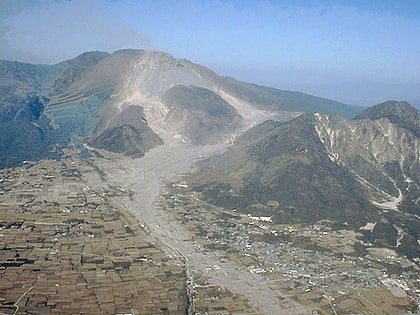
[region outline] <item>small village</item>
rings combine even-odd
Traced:
[[[389,314],[409,313],[417,314],[420,300],[420,282],[418,278],[419,268],[418,261],[410,261],[389,248],[377,248],[362,241],[362,231],[353,231],[348,229],[334,230],[328,220],[312,226],[275,224],[270,217],[260,217],[249,214],[240,213],[235,209],[225,209],[213,206],[203,201],[200,193],[189,191],[185,182],[168,185],[166,195],[161,197],[161,205],[184,225],[194,233],[194,241],[208,251],[219,251],[225,261],[234,261],[243,266],[251,273],[258,273],[264,275],[269,283],[295,297],[300,303],[321,314],[350,314],[354,313]],[[209,266],[210,271],[221,266]]]

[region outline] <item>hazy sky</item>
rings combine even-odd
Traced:
[[[420,106],[420,0],[356,0],[352,1],[306,0],[273,1],[241,0],[222,1],[188,0],[28,0],[0,0],[0,58],[37,63],[53,63],[72,58],[87,50],[101,50],[110,52],[123,48],[140,48],[166,51],[176,57],[185,58],[208,67],[223,75],[228,75],[245,81],[287,89],[297,90],[357,105],[372,105],[390,99],[404,99]]]

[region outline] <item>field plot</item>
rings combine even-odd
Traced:
[[[90,314],[184,314],[187,306],[185,286],[185,273],[183,267],[147,241],[147,235],[133,216],[120,206],[117,199],[121,191],[116,188],[110,188],[105,185],[93,187],[84,182],[83,176],[88,173],[92,176],[100,176],[90,164],[69,157],[60,161],[44,161],[29,167],[2,170],[0,174],[0,214],[0,312],[6,314],[37,313],[67,314],[71,313]]]

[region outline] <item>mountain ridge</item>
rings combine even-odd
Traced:
[[[238,81],[232,78],[219,76],[213,71],[183,58],[176,58],[164,52],[127,49],[110,53],[95,51],[83,53],[72,59],[53,65],[34,65],[0,60],[0,73],[6,74],[0,80],[0,116],[6,116],[10,108],[17,108],[24,105],[29,95],[45,99],[45,105],[42,112],[46,125],[42,132],[49,137],[40,138],[41,142],[48,138],[50,142],[42,144],[49,151],[58,151],[70,143],[80,147],[85,141],[92,143],[107,143],[102,141],[95,142],[94,139],[104,134],[108,129],[130,124],[137,132],[139,121],[136,117],[131,121],[127,116],[122,124],[118,118],[126,109],[135,106],[142,112],[145,123],[141,128],[143,133],[147,129],[165,141],[180,141],[200,144],[231,141],[241,132],[269,118],[280,120],[289,120],[302,113],[309,112],[324,111],[328,113],[344,113],[348,116],[363,109],[358,107],[350,107],[341,103],[300,93],[279,90]],[[186,119],[179,127],[169,118],[174,112],[164,99],[164,94],[177,85],[193,86],[196,92],[203,88],[224,99],[208,105],[223,103],[226,108],[232,105],[238,114],[226,118],[223,122],[209,124],[209,110],[199,111],[183,108]],[[201,123],[191,124],[192,121],[206,121],[208,129],[218,133],[216,140],[209,141],[210,137],[202,135],[197,142],[192,135],[199,137]],[[24,149],[16,152],[13,164],[7,165],[16,165],[29,158]],[[131,142],[141,137],[134,137],[126,143],[139,149],[142,144]],[[4,138],[10,138],[10,131],[3,130]],[[25,142],[23,134],[15,135]],[[150,147],[139,150],[146,153]],[[190,94],[191,102],[197,97]],[[123,152],[132,152],[127,147]]]
[[[413,132],[418,136],[420,136],[420,115],[419,111],[408,103],[409,102],[392,100],[374,106],[367,109],[355,116],[354,119],[355,120],[367,119],[376,120],[383,118],[388,118],[391,122],[396,124]]]
[[[412,131],[387,118],[348,120],[330,115],[316,113],[302,115],[288,122],[268,121],[252,128],[238,138],[228,151],[202,163],[195,173],[187,177],[188,186],[202,194],[206,202],[229,209],[234,208],[242,212],[258,216],[271,216],[275,222],[286,224],[312,224],[327,219],[338,226],[359,229],[369,222],[381,222],[367,237],[368,241],[392,248],[411,257],[419,257],[420,248],[417,242],[418,236],[420,200],[420,138]],[[405,114],[395,110],[395,116],[401,116],[399,121],[403,120]],[[367,113],[361,113],[362,118],[369,114],[369,108]],[[384,229],[392,232],[383,234]]]

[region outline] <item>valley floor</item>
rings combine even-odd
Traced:
[[[356,253],[359,232],[341,230],[336,232],[323,223],[317,226],[279,225],[262,218],[237,213],[234,209],[223,209],[207,204],[198,193],[191,192],[182,177],[192,172],[194,163],[224,151],[229,145],[196,147],[185,144],[171,142],[152,150],[141,159],[134,159],[96,150],[97,158],[82,161],[71,150],[59,161],[45,161],[0,171],[0,277],[0,313],[7,314],[35,313],[136,314],[378,314],[409,314],[418,311],[418,266],[388,250],[365,245],[363,258]]]
[[[194,240],[192,233],[162,209],[156,206],[155,202],[159,196],[163,184],[178,179],[183,173],[190,172],[193,163],[215,154],[220,154],[226,149],[227,145],[219,145],[198,147],[185,144],[172,144],[158,147],[147,153],[145,157],[138,159],[124,158],[120,156],[102,152],[106,158],[96,159],[96,165],[104,172],[107,179],[113,184],[129,192],[123,200],[124,205],[134,214],[149,233],[151,238],[165,250],[168,254],[178,258],[185,263],[186,267],[192,278],[196,274],[206,271],[205,280],[208,285],[222,287],[247,300],[256,314],[309,314],[310,312],[291,298],[287,297],[286,293],[272,288],[265,277],[256,273],[250,273],[241,266],[232,261],[226,261],[216,252],[205,251]],[[197,288],[198,284],[194,283],[193,288]]]
[[[226,209],[212,209],[189,191],[181,176],[194,171],[193,163],[221,153],[228,148],[228,144],[198,147],[174,142],[153,149],[140,159],[133,159],[100,151],[103,157],[95,159],[96,166],[103,172],[108,183],[121,189],[124,193],[120,199],[124,207],[134,214],[145,229],[153,243],[184,266],[188,278],[187,287],[193,299],[191,308],[198,314],[208,312],[210,304],[215,312],[224,310],[233,314],[310,314],[315,311],[319,314],[332,314],[362,311],[368,314],[402,314],[416,305],[415,275],[419,268],[392,255],[396,253],[370,248],[368,258],[358,258],[354,251],[358,238],[357,233],[344,231],[334,232],[323,226],[309,228],[293,226],[277,226],[264,222],[253,222],[234,213],[226,215]],[[408,271],[399,278],[387,274],[389,268],[398,268],[403,264]],[[281,243],[269,244],[261,240],[271,234],[281,239]],[[411,290],[411,298],[401,289],[406,287]],[[302,245],[302,240],[312,246],[309,250]],[[222,298],[222,292],[229,292],[229,297]],[[267,233],[258,233],[266,229]]]
[[[0,178],[0,209],[2,213],[0,224],[0,311],[6,314],[39,311],[46,313],[84,312],[92,313],[179,314],[347,314],[355,313],[378,314],[408,314],[418,312],[419,292],[418,265],[398,256],[394,251],[363,244],[356,231],[335,231],[322,223],[318,226],[279,225],[262,218],[236,213],[235,209],[224,209],[207,204],[200,195],[189,190],[182,177],[193,172],[196,163],[229,150],[229,143],[205,146],[193,146],[161,135],[166,143],[149,151],[144,157],[137,159],[90,148],[96,157],[86,161],[79,160],[75,152],[69,151],[61,161],[45,161],[19,168],[2,170]],[[132,295],[125,297],[125,290]],[[357,250],[365,252],[360,256]]]

